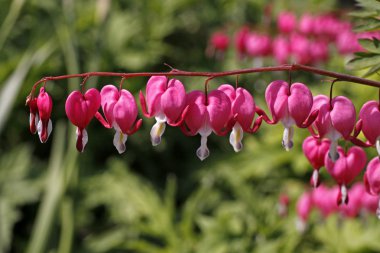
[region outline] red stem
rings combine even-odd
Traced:
[[[219,77],[252,73],[263,72],[288,71],[302,71],[309,72],[317,74],[334,78],[340,81],[346,81],[366,85],[380,88],[380,82],[353,76],[341,73],[324,70],[309,66],[298,64],[289,64],[285,65],[268,67],[250,68],[246,69],[236,70],[221,72],[192,72],[173,69],[169,72],[151,72],[129,73],[107,72],[90,72],[78,74],[74,74],[58,76],[45,77],[36,82],[33,86],[30,95],[32,99],[36,88],[39,84],[48,81],[82,77],[88,78],[92,76],[100,76],[121,77],[128,78],[132,77],[151,76],[191,76],[208,77],[208,81],[215,78]]]

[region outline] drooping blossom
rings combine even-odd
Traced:
[[[338,193],[339,195],[339,187],[337,186],[334,187],[329,189],[325,185],[321,184],[318,188],[314,188],[312,192],[314,206],[316,207],[324,218],[326,218],[330,215],[337,211],[338,207],[336,203],[336,197]]]
[[[318,116],[309,130],[315,135],[314,128],[317,128],[319,138],[327,138],[331,140],[329,155],[334,162],[338,158],[338,154],[336,150],[338,144],[338,140],[341,138],[348,140],[350,139],[350,135],[354,128],[356,119],[356,115],[355,108],[352,102],[347,98],[343,96],[338,96],[334,98],[330,101],[328,97],[324,95],[318,95],[314,97],[313,107],[312,110],[319,110]]]
[[[182,124],[187,111],[185,102],[186,94],[184,86],[179,80],[173,79],[168,80],[166,76],[152,76],[148,81],[146,88],[146,99],[140,90],[140,101],[143,113],[147,118],[155,117],[156,121],[152,128],[150,134],[153,147],[159,144],[166,127],[166,123],[171,126],[178,126]]]
[[[340,208],[341,211],[344,216],[347,217],[353,218],[358,216],[363,207],[362,204],[362,200],[364,196],[365,194],[366,196],[365,189],[362,183],[360,182],[361,183],[356,183],[349,189],[349,193],[350,199],[348,204],[346,205],[341,205]]]
[[[303,152],[304,154],[311,164],[313,168],[313,172],[312,176],[310,180],[310,184],[314,187],[318,187],[320,183],[319,176],[319,169],[324,166],[324,162],[325,156],[329,149],[330,144],[330,140],[324,139],[323,140],[309,136],[304,141],[302,146]]]
[[[277,20],[277,26],[278,30],[282,33],[289,33],[293,32],[296,28],[296,21],[297,23],[296,16],[291,12],[282,12],[278,15]]]
[[[342,54],[352,54],[356,52],[362,51],[362,48],[359,43],[356,34],[350,30],[346,30],[339,33],[336,40],[336,45],[339,53]]]
[[[284,148],[288,151],[293,147],[293,136],[294,132],[293,125],[304,128],[310,125],[318,115],[318,110],[314,110],[310,114],[313,103],[313,98],[311,92],[307,86],[301,83],[294,83],[290,85],[286,82],[282,80],[276,80],[269,84],[265,92],[265,99],[272,116],[272,121],[268,121],[267,117],[264,117],[268,123],[275,124],[280,120],[285,129],[284,130],[282,144]]]
[[[278,213],[280,217],[286,217],[288,213],[288,210],[290,202],[288,195],[284,193],[283,193],[279,196],[278,203]]]
[[[299,24],[299,28],[300,32],[306,34],[306,35],[310,35],[314,33],[315,18],[311,15],[307,13],[301,16]]]
[[[366,155],[363,149],[359,147],[355,146],[350,148],[346,153],[342,147],[338,146],[338,150],[339,158],[335,162],[330,158],[329,154],[326,154],[325,159],[325,166],[328,172],[334,179],[340,187],[339,193],[337,197],[337,204],[347,204],[349,200],[347,189],[347,185],[351,183],[360,173],[364,168],[366,164]]]
[[[247,54],[252,57],[254,58],[254,65],[257,67],[262,64],[261,60],[263,59],[261,58],[270,54],[272,49],[270,36],[266,35],[252,32],[247,35],[246,42],[246,46],[245,44]]]
[[[41,143],[45,143],[50,135],[52,130],[52,123],[50,118],[53,104],[52,99],[48,93],[46,92],[44,87],[41,87],[40,90],[39,94],[37,98],[38,118],[37,130]]]
[[[242,141],[244,132],[253,133],[257,131],[261,123],[261,115],[253,126],[253,122],[255,113],[255,103],[253,98],[251,94],[245,89],[240,87],[236,89],[232,86],[228,84],[222,84],[218,89],[226,94],[230,100],[231,104],[231,110],[230,119],[235,121],[229,140],[235,152],[239,152],[243,146]]]
[[[297,215],[296,227],[298,231],[303,232],[305,231],[307,223],[307,221],[312,210],[313,205],[313,201],[312,196],[310,192],[304,192],[298,200],[296,205]]]
[[[311,50],[312,52],[311,44],[308,38],[305,36],[301,34],[293,33],[290,37],[291,52],[295,62],[299,64],[307,64],[311,63],[312,59]]]
[[[76,148],[79,152],[83,152],[84,148],[88,141],[88,135],[86,129],[87,126],[95,115],[99,108],[101,104],[101,97],[98,90],[94,88],[91,88],[84,94],[77,90],[72,92],[68,97],[66,101],[65,108],[66,114],[69,119],[77,128],[76,132],[77,136]]]
[[[378,102],[373,100],[366,102],[362,107],[359,114],[359,122],[361,126],[361,129],[364,135],[367,139],[370,144],[376,146],[377,151],[380,157],[380,129],[379,125],[380,119],[380,106]]]
[[[231,112],[231,104],[230,100],[226,94],[219,90],[213,90],[206,95],[203,91],[196,90],[186,94],[186,104],[188,107],[188,111],[185,117],[184,124],[181,125],[181,129],[186,135],[193,136],[199,133],[201,136],[201,145],[196,152],[199,159],[203,160],[209,156],[209,150],[207,146],[207,137],[213,132],[219,135],[224,135],[229,131],[228,127],[228,123]]]
[[[325,62],[328,60],[329,56],[329,50],[327,41],[323,40],[316,40],[312,41],[310,46],[312,49],[310,53],[311,53],[313,63],[316,63]]]
[[[249,28],[248,26],[244,26],[236,33],[235,38],[235,45],[237,52],[238,57],[239,59],[243,59],[246,54],[247,54],[246,41],[249,34]]]
[[[223,59],[225,51],[228,49],[229,45],[229,39],[228,35],[223,32],[219,31],[212,34],[210,40],[209,39],[209,44],[207,49],[206,52],[209,57],[215,56],[219,60]]]
[[[283,36],[277,36],[273,41],[273,55],[277,62],[277,63],[282,64],[288,63],[290,56],[291,53],[290,48],[290,44],[288,40],[288,39]]]
[[[37,132],[37,128],[39,120],[38,110],[37,103],[37,98],[32,98],[28,97],[27,100],[26,104],[29,106],[30,113],[29,122],[29,128],[31,133],[34,134]]]
[[[371,194],[371,195],[380,197],[380,159],[379,157],[375,157],[368,163],[366,171],[364,175],[364,183],[367,193]],[[380,220],[380,201],[379,199],[378,207],[376,211],[376,215]]]
[[[142,123],[141,119],[136,122],[138,111],[136,102],[132,94],[128,91],[124,89],[118,90],[115,86],[111,85],[107,85],[102,88],[100,93],[101,97],[101,105],[106,119],[110,127],[114,128],[116,132],[114,136],[113,143],[116,148],[120,154],[125,152],[126,148],[125,143],[128,136],[136,132],[140,127]]]

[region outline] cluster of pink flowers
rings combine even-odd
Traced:
[[[223,84],[211,92],[196,90],[187,92],[181,81],[163,76],[152,76],[147,83],[145,95],[140,91],[140,102],[144,116],[149,118],[154,117],[156,121],[150,132],[152,146],[159,145],[167,125],[180,128],[185,135],[190,136],[201,135],[201,143],[195,154],[202,160],[209,156],[207,140],[212,133],[222,136],[229,134],[229,141],[235,152],[239,152],[243,146],[242,141],[244,133],[254,133],[260,128],[263,119],[268,124],[282,123],[284,130],[282,140],[283,147],[288,151],[293,147],[294,128],[308,128],[311,134],[303,143],[303,151],[314,170],[310,181],[313,187],[319,186],[319,169],[325,165],[327,171],[340,187],[335,199],[338,205],[349,203],[349,192],[347,188],[366,166],[367,160],[363,147],[375,146],[380,156],[380,104],[376,101],[370,101],[364,104],[360,111],[358,120],[356,120],[356,111],[354,105],[347,97],[341,96],[330,98],[324,95],[313,96],[308,87],[301,83],[290,84],[282,80],[276,80],[269,84],[265,93],[265,99],[272,119],[256,104],[252,95],[244,88]],[[67,116],[76,128],[77,139],[76,148],[82,153],[88,141],[87,126],[94,117],[106,128],[113,128],[115,132],[113,143],[120,154],[126,150],[126,139],[138,130],[142,123],[142,119],[137,120],[138,110],[134,96],[129,91],[107,84],[99,91],[94,88],[85,91],[73,91],[67,98],[65,108]],[[52,99],[42,86],[38,97],[28,99],[30,110],[30,131],[39,135],[41,142],[46,142],[52,129],[50,117],[52,109]],[[379,157],[375,157],[369,162],[364,178],[367,191],[374,195],[380,195],[380,164]],[[346,150],[337,144],[340,139],[351,142],[356,145]],[[365,143],[357,137],[361,131],[367,139]],[[99,111],[101,107],[103,116]]]
[[[336,50],[340,55],[349,55],[363,50],[357,40],[361,38],[380,38],[380,32],[354,33],[350,22],[342,20],[331,14],[323,14],[314,16],[310,14],[303,14],[298,20],[294,13],[290,12],[281,12],[277,18],[277,28],[274,32],[275,36],[272,36],[268,33],[259,32],[252,30],[247,26],[242,27],[234,36],[234,46],[239,59],[246,57],[257,59],[261,59],[264,57],[272,57],[278,64],[282,64],[296,62],[299,64],[304,64],[313,65],[326,62],[328,60],[332,50]],[[215,55],[219,60],[229,46],[230,42],[229,36],[225,32],[218,31],[211,35],[207,52],[209,56]]]
[[[362,214],[369,213],[373,214],[377,212],[379,197],[367,193],[365,187],[362,182],[358,182],[353,185],[349,191],[350,197],[350,202],[346,205],[342,205],[340,206],[336,205],[336,200],[335,196],[339,193],[339,187],[337,186],[329,188],[324,185],[319,186],[319,187],[307,192],[304,192],[299,198],[296,205],[297,217],[298,217],[296,225],[298,230],[303,231],[305,230],[309,217],[313,210],[318,210],[322,218],[326,218],[335,213],[337,213],[347,218],[355,218]]]

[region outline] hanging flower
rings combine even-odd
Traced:
[[[68,97],[66,101],[65,108],[66,114],[69,119],[77,128],[76,132],[77,136],[76,149],[82,153],[88,141],[88,135],[86,129],[85,129],[95,115],[99,108],[101,103],[101,98],[99,93],[97,89],[91,88],[84,94],[77,90],[72,92]]]
[[[40,92],[37,98],[38,118],[37,130],[41,143],[45,143],[50,135],[52,130],[52,122],[50,118],[52,110],[53,104],[52,100],[49,94],[46,92],[44,87],[41,87]]]

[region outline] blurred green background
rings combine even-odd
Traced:
[[[244,137],[244,149],[237,155],[228,143],[228,137],[210,136],[209,141],[211,156],[202,163],[194,154],[199,145],[199,137],[186,137],[176,128],[167,127],[162,143],[156,147],[151,147],[149,133],[154,120],[145,118],[142,129],[128,139],[126,154],[118,155],[112,143],[114,131],[105,129],[95,120],[88,126],[89,142],[84,153],[78,154],[75,148],[75,134],[64,113],[65,100],[70,91],[79,88],[80,78],[47,83],[47,90],[53,99],[53,133],[45,145],[28,131],[29,109],[23,105],[33,83],[45,76],[95,71],[141,72],[150,71],[168,71],[163,62],[176,68],[192,71],[217,71],[249,67],[251,63],[238,61],[231,46],[223,61],[206,58],[205,51],[210,34],[223,27],[231,36],[244,24],[254,25],[259,31],[265,7],[271,4],[273,11],[272,22],[279,11],[288,10],[299,14],[312,9],[316,13],[355,7],[348,1],[335,2],[330,0],[306,1],[223,0],[219,1],[183,0],[74,1],[0,0],[0,252],[58,253],[73,252],[190,252],[208,253],[239,252],[380,252],[380,226],[375,217],[369,216],[345,221],[336,215],[324,221],[314,214],[306,231],[300,234],[295,227],[295,203],[298,197],[308,186],[308,181],[312,170],[301,150],[301,142],[308,134],[306,130],[296,129],[294,150],[286,152],[281,148],[282,126],[263,126],[258,134]],[[287,77],[287,73],[268,73],[240,76],[239,83],[252,92],[258,105],[266,109],[263,99],[265,87],[270,81]],[[334,89],[334,94],[346,95],[353,100],[358,110],[365,101],[376,98],[376,89],[347,83],[338,83]],[[329,94],[329,83],[314,75],[295,73],[292,80],[307,82],[315,94]],[[277,208],[280,192],[291,196],[288,217],[279,217]],[[134,78],[126,81],[123,86],[136,94],[140,89],[144,90],[147,78]],[[188,90],[203,87],[204,78],[180,77]],[[99,88],[108,83],[119,84],[119,78],[92,78],[87,85]],[[345,72],[343,58],[336,56],[323,68]],[[211,88],[226,82],[235,83],[235,77],[213,79]],[[323,170],[322,177],[325,182],[333,183]],[[369,156],[374,157],[374,150],[369,150]]]

